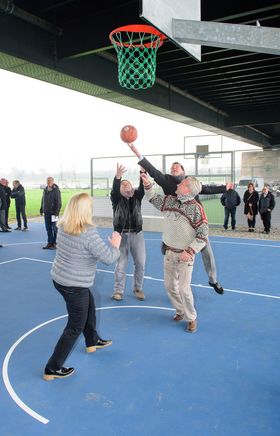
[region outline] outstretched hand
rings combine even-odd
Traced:
[[[128,146],[135,155],[139,158],[141,157],[141,155],[137,148],[135,147],[133,143],[127,143]]]
[[[127,171],[125,167],[122,165],[118,163],[117,164],[116,177],[117,179],[121,179],[124,173]]]
[[[112,238],[108,237],[108,240],[113,248],[119,248],[121,243],[121,239],[122,239],[120,234],[118,232],[114,231],[111,236],[111,237]]]
[[[149,178],[147,174],[146,173],[142,173],[140,176],[143,182],[144,187],[146,187],[150,185],[150,183],[151,183]]]

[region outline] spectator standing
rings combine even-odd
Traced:
[[[27,219],[25,210],[26,204],[25,190],[23,186],[21,184],[19,180],[14,180],[13,183],[13,188],[11,194],[11,198],[15,199],[16,216],[17,222],[17,228],[14,230],[21,230],[21,229],[24,231],[28,230]],[[23,226],[23,230],[21,227],[22,222],[21,219],[22,217],[24,228]]]
[[[234,189],[234,183],[230,182],[226,184],[226,191],[221,197],[221,202],[224,207],[225,214],[224,223],[224,229],[226,230],[228,229],[228,225],[229,217],[231,217],[231,224],[232,230],[235,230],[236,224],[236,210],[237,206],[241,203],[241,200],[239,195]]]
[[[263,221],[264,228],[264,232],[262,232],[268,234],[270,233],[271,225],[271,213],[275,206],[275,199],[273,194],[269,191],[269,186],[265,185],[262,190],[262,194],[260,195],[259,202],[259,209],[262,221]]]
[[[8,232],[10,231],[7,227],[5,222],[6,204],[6,195],[4,187],[0,182],[0,227],[3,233],[4,232]]]
[[[7,179],[3,178],[0,181],[0,183],[4,188],[6,196],[6,203],[5,220],[5,224],[8,229],[12,229],[11,228],[8,223],[9,211],[11,200],[11,195],[12,191],[10,187],[9,186],[9,182]]]
[[[256,218],[257,213],[258,215],[258,207],[259,195],[257,191],[255,190],[254,183],[250,182],[248,185],[248,188],[245,192],[243,197],[244,205],[244,213],[247,217],[248,229],[249,232],[254,232],[255,228]]]
[[[119,301],[123,299],[126,279],[126,270],[129,252],[131,253],[134,263],[134,277],[133,292],[137,299],[144,300],[145,296],[142,289],[144,279],[145,257],[145,246],[144,235],[142,229],[143,220],[141,210],[141,203],[144,196],[143,180],[141,178],[138,189],[133,189],[132,184],[127,180],[122,180],[122,177],[126,170],[124,166],[117,164],[117,168],[111,193],[111,200],[113,208],[113,220],[114,230],[122,235],[122,239],[120,247],[120,256],[117,262],[115,273],[114,294],[113,292],[112,299]]]
[[[57,229],[57,223],[61,207],[61,194],[58,186],[54,182],[54,177],[48,177],[46,181],[47,185],[43,192],[41,203],[40,214],[44,214],[44,218],[47,234],[48,240],[46,245],[41,248],[46,249],[56,249]]]

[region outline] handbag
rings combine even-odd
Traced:
[[[248,219],[248,220],[253,221],[254,217],[251,205],[249,208],[249,211],[246,215]]]

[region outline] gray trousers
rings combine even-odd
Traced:
[[[217,283],[217,273],[215,261],[214,257],[210,243],[209,239],[207,244],[201,251],[202,258],[205,270],[208,276],[209,280],[209,282],[214,284]]]
[[[6,221],[5,210],[0,210],[0,226],[3,231],[7,230]]]
[[[136,233],[135,232],[129,233],[123,233],[120,248],[120,256],[118,260],[116,265],[115,274],[114,293],[118,293],[123,294],[125,289],[126,277],[126,271],[128,260],[129,253],[131,253],[133,259],[134,265],[134,270],[133,289],[136,290],[137,289],[142,291],[142,289],[144,278],[145,261],[146,257],[144,235],[143,231]]]

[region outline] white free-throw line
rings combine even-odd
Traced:
[[[16,348],[25,338],[33,333],[37,330],[55,321],[59,320],[68,316],[67,314],[52,319],[45,322],[35,327],[27,332],[18,339],[11,347],[5,357],[2,368],[2,373],[4,384],[9,394],[16,404],[26,413],[30,415],[30,416],[43,424],[48,424],[49,420],[36,412],[24,403],[19,397],[16,393],[11,384],[9,378],[8,370],[9,362],[13,352]],[[143,309],[157,309],[161,310],[174,311],[174,309],[170,308],[154,306],[139,306],[134,305],[130,306],[114,306],[97,308],[96,310],[122,309],[132,308]]]

